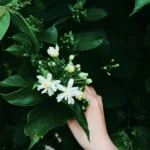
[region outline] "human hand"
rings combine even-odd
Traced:
[[[102,99],[95,91],[92,87],[86,87],[85,91],[84,92],[85,97],[91,101],[91,103],[87,108],[85,115],[87,119],[88,124],[90,133],[90,142],[89,142],[85,133],[76,120],[72,120],[68,122],[68,125],[71,131],[78,142],[85,150],[117,150],[117,149],[110,139],[107,132],[105,121],[103,108]]]

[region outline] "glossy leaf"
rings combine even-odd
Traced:
[[[74,117],[78,122],[85,132],[89,141],[90,141],[90,133],[88,127],[88,123],[83,111],[79,105],[78,103],[73,104],[75,105],[70,105],[71,110],[73,111]]]
[[[84,51],[93,49],[101,45],[103,42],[105,35],[104,33],[99,33],[89,32],[87,33],[80,33],[75,35],[75,39],[77,44],[76,45],[76,50],[79,51]]]
[[[29,114],[28,117],[28,123],[25,127],[25,134],[30,137],[31,141],[31,143],[29,149],[30,149],[41,139],[45,136],[48,131],[56,127],[64,125],[72,116],[70,112],[71,112],[68,108],[64,106],[64,104],[52,102],[52,100],[56,100],[54,99],[50,99],[36,106],[35,107]]]
[[[0,82],[0,85],[6,87],[22,87],[26,85],[27,83],[27,81],[26,83],[22,77],[18,75],[14,75],[14,76],[9,77],[6,79]]]
[[[11,11],[11,19],[15,24],[15,25],[19,27],[21,31],[25,33],[30,39],[34,44],[36,46],[36,50],[38,53],[40,49],[40,45],[39,42],[37,38],[33,32],[29,25],[22,15],[20,13],[13,11]]]
[[[87,18],[86,16],[85,20],[90,21],[95,21],[105,18],[108,14],[109,13],[105,10],[100,8],[91,8],[93,7],[85,9],[87,10]]]
[[[23,56],[23,55],[25,52],[24,48],[22,47],[24,46],[17,44],[19,45],[16,44],[14,45],[13,45],[7,48],[6,51],[9,52],[15,56]]]
[[[32,91],[33,84],[28,84],[28,85],[22,88],[17,91],[7,94],[1,94],[2,97],[8,102],[13,105],[22,106],[32,106],[37,104],[43,101],[44,100],[43,96],[40,92],[36,91]]]
[[[139,11],[145,6],[149,4],[150,4],[150,0],[135,0],[135,5],[133,10],[131,14],[129,15],[131,16]]]
[[[0,13],[4,13],[3,15],[1,14],[2,16],[0,18],[0,39],[1,41],[4,36],[6,32],[7,31],[10,24],[10,15],[8,10],[7,9],[5,13],[3,12],[0,12]],[[2,8],[1,10],[3,11]]]
[[[58,37],[58,33],[56,28],[53,26],[51,27],[45,31],[43,32],[39,35],[39,39],[43,42],[50,44],[57,44]]]

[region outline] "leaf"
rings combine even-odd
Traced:
[[[48,131],[58,126],[61,126],[65,124],[72,116],[70,112],[71,112],[68,108],[63,105],[65,104],[58,103],[54,101],[53,103],[51,100],[48,100],[36,106],[35,107],[29,114],[28,117],[28,123],[25,127],[25,134],[30,137],[31,141],[31,143],[29,149],[30,149],[41,139],[45,136]]]
[[[76,4],[81,4],[82,7],[86,2],[86,0],[77,0]]]
[[[25,44],[30,42],[30,41],[26,34],[24,33],[21,33],[17,34],[11,37],[12,39],[21,44]]]
[[[0,39],[1,41],[4,36],[6,32],[7,31],[10,24],[10,15],[8,10],[6,10],[5,14],[2,15],[2,17],[0,17]]]
[[[36,47],[37,54],[39,52],[40,48],[40,44],[37,38],[30,27],[30,26],[21,14],[17,12],[11,10],[11,18],[15,25],[19,27],[21,31],[25,33],[30,39]]]
[[[85,20],[90,21],[95,21],[105,18],[108,14],[109,13],[105,10],[100,8],[88,8],[86,9],[87,13],[87,18],[86,16]]]
[[[0,3],[5,4],[7,4],[11,2],[11,0],[0,0]]]
[[[17,91],[7,94],[0,94],[6,101],[13,105],[22,106],[32,106],[37,104],[43,101],[44,99],[43,95],[40,92],[36,91],[32,91],[33,84],[28,84],[28,85],[22,88]]]
[[[99,33],[89,32],[87,33],[80,33],[75,35],[75,40],[77,44],[76,45],[76,50],[79,51],[84,51],[93,49],[101,45],[103,42],[105,36],[104,33]]]
[[[78,122],[85,132],[89,141],[90,141],[90,133],[88,127],[88,123],[83,111],[79,105],[78,103],[73,104],[75,105],[71,105],[69,106],[72,111],[73,111],[74,117]]]
[[[16,44],[14,45],[13,45],[7,48],[6,51],[9,52],[15,56],[19,57],[22,56],[24,56],[22,55],[26,52],[25,51],[22,45]]]
[[[139,11],[145,6],[149,4],[150,4],[150,0],[135,0],[135,5],[133,10],[131,14],[129,15],[131,16]]]
[[[43,42],[50,44],[57,44],[58,37],[58,33],[56,28],[54,27],[56,26],[53,26],[51,27],[45,31],[39,34],[39,39]]]
[[[18,75],[14,75],[14,76],[9,77],[3,81],[0,82],[0,85],[6,87],[22,87],[26,85],[27,83],[27,81],[26,83],[22,77]]]
[[[5,14],[6,10],[6,7],[2,6],[0,6],[0,17],[1,17]]]

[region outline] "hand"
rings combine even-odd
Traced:
[[[78,142],[85,150],[117,150],[117,149],[110,139],[107,132],[105,121],[103,108],[102,99],[99,95],[96,94],[95,90],[91,87],[86,87],[84,94],[86,98],[90,100],[91,102],[91,103],[88,107],[86,113],[85,111],[85,115],[87,119],[89,127],[90,135],[90,142],[89,142],[85,133],[76,120],[72,120],[68,122],[68,125],[71,131]]]

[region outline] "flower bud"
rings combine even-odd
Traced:
[[[75,56],[74,55],[70,55],[69,58],[70,61],[74,60]]]
[[[91,84],[92,83],[92,79],[87,79],[86,82],[87,84]]]
[[[83,96],[84,95],[82,91],[81,90],[79,96],[74,97],[79,100],[82,100]]]
[[[70,73],[74,72],[75,70],[75,69],[74,65],[69,64],[68,66],[67,64],[66,70]]]
[[[56,63],[54,62],[52,62],[52,66],[56,66]]]
[[[42,61],[39,61],[40,66],[42,63]]]
[[[78,64],[77,63],[76,68],[80,68],[81,66],[82,65]]]
[[[82,72],[79,74],[79,77],[83,79],[85,76],[86,78],[86,73]]]

